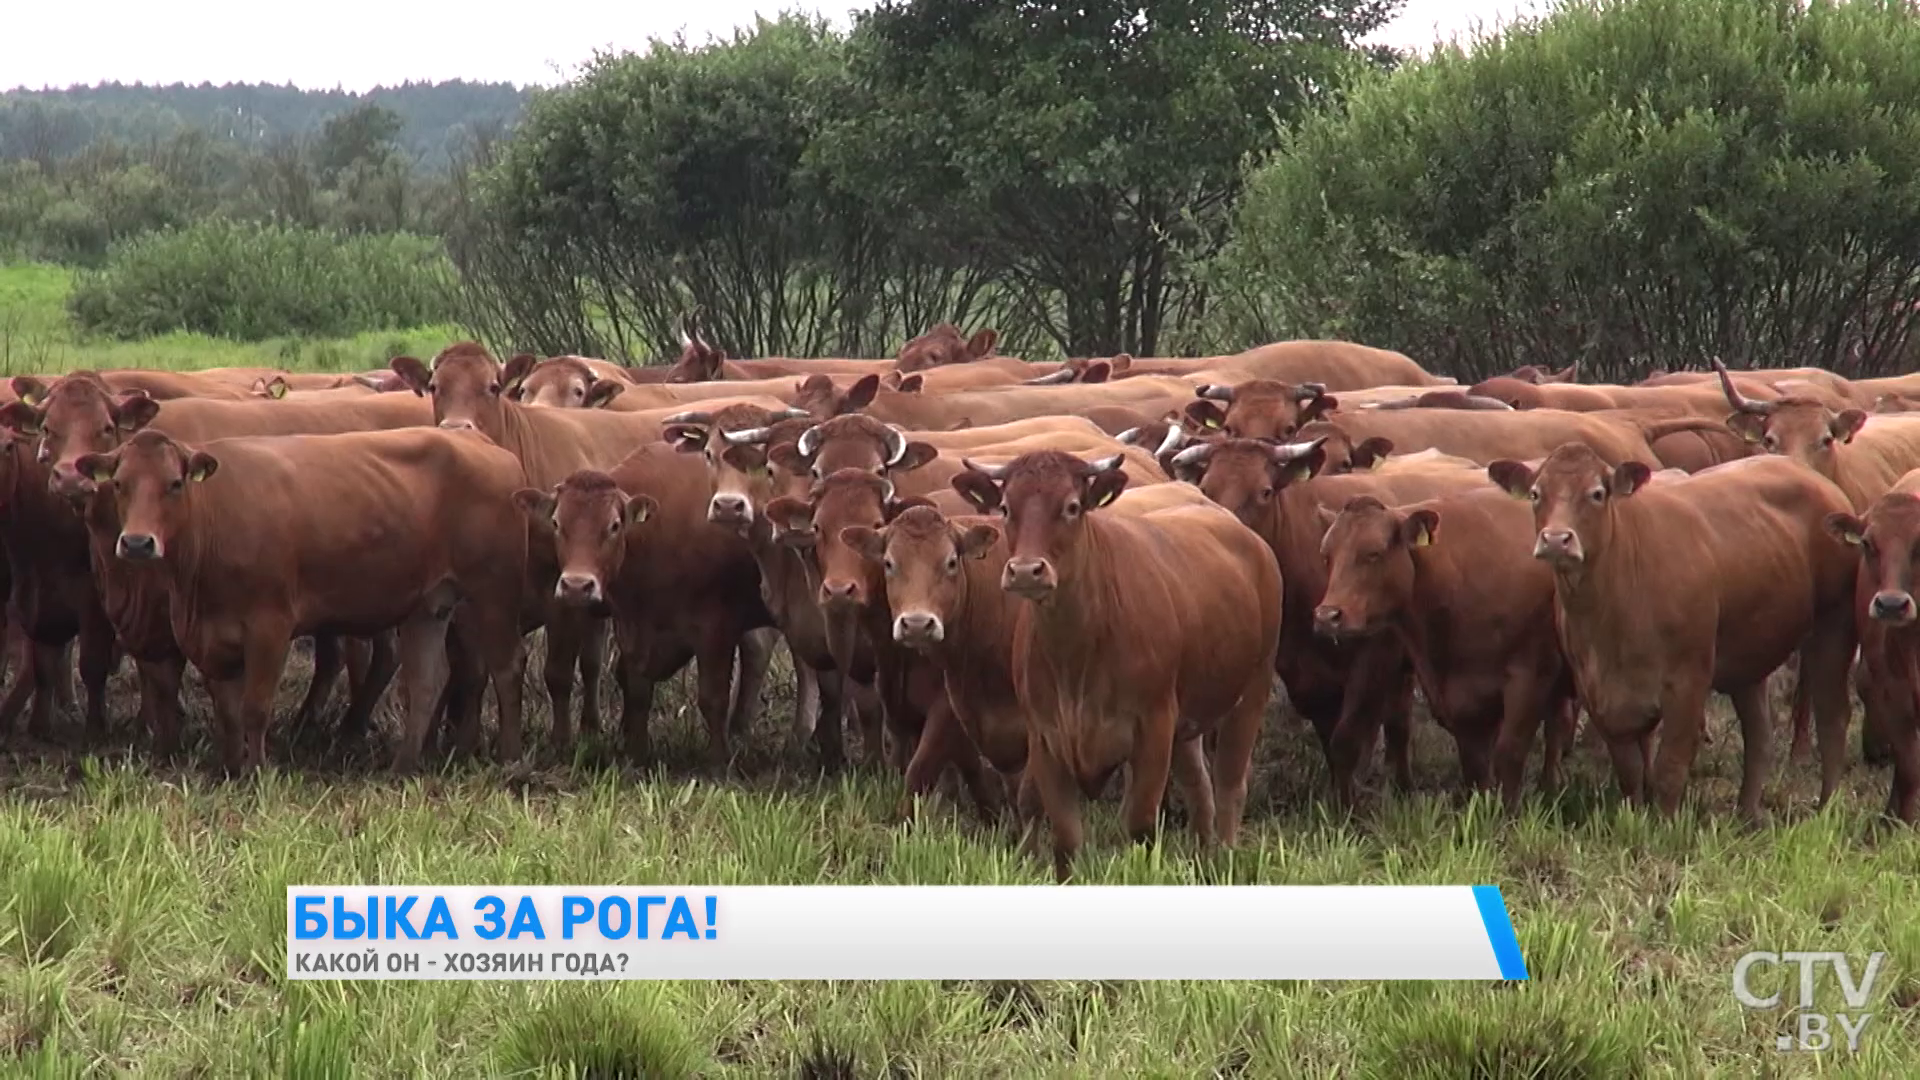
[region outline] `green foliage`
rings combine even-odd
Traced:
[[[182,330],[245,341],[285,335],[342,336],[368,330],[391,330],[442,321],[449,310],[444,256],[438,242],[405,234],[345,237],[313,230],[212,221],[185,228],[146,235],[116,248],[103,270],[83,274],[69,298],[69,309],[80,328],[126,339]]]
[[[1463,377],[1581,354],[1593,378],[1622,378],[1720,356],[1736,366],[1821,365],[1860,375],[1899,368],[1920,295],[1920,70],[1920,23],[1904,3],[1723,0],[1582,0],[1463,51],[1451,48],[1353,91],[1343,109],[1306,120],[1289,133],[1284,151],[1251,182],[1232,245],[1214,268],[1218,339],[1331,334],[1389,343]]]
[[[676,1080],[700,1075],[704,1054],[680,1023],[662,994],[625,986],[612,990],[596,987],[584,990],[563,986],[507,1029],[497,1051],[502,1073],[511,1076],[591,1077],[597,1080]]]

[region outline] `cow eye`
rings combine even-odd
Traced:
[[[621,528],[621,522],[617,517],[614,520],[610,521],[607,527],[607,534],[610,536],[618,534]]]
[[[896,565],[893,559],[888,555],[883,558],[883,569],[886,574],[890,576],[894,574],[896,569]]]
[[[1829,448],[1834,444],[1835,440],[1833,436],[1829,435],[1822,438],[1821,446],[1824,448]]]
[[[1258,493],[1258,498],[1262,503],[1269,501],[1272,497],[1274,493],[1274,488],[1270,487],[1263,487]]]
[[[435,381],[429,380],[426,385],[426,392],[429,394],[437,393],[437,385]]]
[[[179,478],[172,479],[168,486],[169,493],[178,493],[184,489],[184,481]]]
[[[1296,429],[1294,425],[1289,424],[1284,427],[1281,432],[1282,438],[1289,438],[1294,434]]]
[[[1529,495],[1530,501],[1537,503],[1541,501],[1541,493],[1537,488],[1530,490]]]
[[[817,463],[810,468],[810,477],[816,481],[822,479],[822,469]]]
[[[1598,487],[1590,491],[1590,499],[1596,504],[1604,502],[1607,493],[1603,487]]]
[[[959,558],[957,554],[949,554],[945,562],[945,570],[950,575],[956,572],[959,566]]]
[[[499,382],[494,382],[489,384],[488,390],[490,394],[497,395],[499,394],[501,388]]]
[[[1768,435],[1763,438],[1763,447],[1769,451],[1776,451],[1778,448],[1778,442],[1772,435]]]
[[[112,435],[115,430],[115,425],[112,423],[108,423],[101,428],[101,433],[104,435]],[[1830,438],[1828,442],[1832,442]]]
[[[1069,519],[1073,519],[1079,515],[1081,507],[1079,501],[1077,500],[1069,500],[1065,505],[1063,511],[1064,516]]]

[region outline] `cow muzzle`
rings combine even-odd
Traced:
[[[438,427],[443,430],[454,431],[472,431],[477,430],[475,424],[469,419],[449,417],[438,422]]]
[[[558,578],[555,588],[555,597],[560,601],[579,604],[599,602],[602,597],[602,587],[598,577],[590,574],[563,574]]]
[[[55,496],[71,500],[81,498],[92,493],[95,489],[93,482],[81,475],[71,462],[62,462],[54,465],[50,471],[48,484],[50,493]]]
[[[157,538],[150,534],[122,532],[119,537],[116,546],[116,551],[119,557],[130,561],[150,561],[161,557],[163,550]]]
[[[893,634],[896,642],[909,647],[921,647],[940,643],[944,638],[944,622],[936,615],[922,612],[901,613],[894,619]]]
[[[1336,639],[1342,635],[1356,632],[1356,628],[1348,622],[1347,616],[1342,607],[1322,604],[1314,610],[1314,631],[1318,636],[1329,639]]]
[[[1051,595],[1058,585],[1057,573],[1050,561],[1042,558],[1009,559],[1003,570],[1002,577],[1002,590],[1027,599],[1041,599]]]
[[[1534,558],[1557,562],[1578,563],[1584,560],[1584,553],[1578,535],[1570,529],[1546,528],[1538,533],[1533,551]]]
[[[707,516],[709,522],[717,525],[743,527],[751,524],[753,520],[753,511],[751,503],[745,496],[729,493],[716,493],[710,499]]]
[[[822,581],[819,592],[819,603],[826,608],[844,608],[862,605],[864,598],[859,583],[855,581],[827,579]]]
[[[1916,605],[1913,596],[1908,592],[1896,590],[1882,590],[1874,595],[1869,604],[1869,614],[1874,620],[1900,625],[1908,625],[1916,620]]]

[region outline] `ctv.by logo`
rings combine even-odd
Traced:
[[[1779,1006],[1782,996],[1778,990],[1766,998],[1755,994],[1748,981],[1754,966],[1792,964],[1799,967],[1799,995],[1796,1010],[1796,1032],[1778,1035],[1775,1042],[1777,1051],[1823,1051],[1833,1046],[1835,1026],[1844,1035],[1849,1052],[1857,1051],[1860,1039],[1872,1015],[1864,1011],[1886,953],[1872,952],[1862,977],[1856,983],[1848,956],[1838,952],[1792,952],[1778,953],[1760,951],[1745,953],[1734,965],[1732,981],[1735,998],[1748,1009],[1767,1009]],[[1814,1012],[1816,971],[1824,963],[1833,967],[1845,1003],[1852,1012]]]

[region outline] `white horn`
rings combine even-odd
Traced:
[[[1228,385],[1210,384],[1204,384],[1196,389],[1196,396],[1231,404],[1234,400],[1234,388]]]
[[[1172,460],[1174,464],[1182,466],[1196,465],[1205,461],[1211,454],[1214,449],[1215,444],[1208,442],[1201,442],[1180,452],[1174,456]]]
[[[1304,458],[1327,441],[1328,437],[1323,435],[1304,442],[1275,445],[1270,447],[1270,454],[1275,461],[1282,462],[1292,461]]]
[[[904,433],[890,425],[887,429],[888,449],[888,455],[885,461],[886,467],[891,467],[899,463],[905,455],[908,443]]]
[[[1087,463],[1089,471],[1093,473],[1105,473],[1120,468],[1124,460],[1124,454],[1116,454],[1105,458],[1098,459]]]
[[[1159,457],[1167,454],[1176,448],[1184,438],[1184,433],[1177,421],[1168,424],[1168,431],[1160,446],[1155,452],[1155,456]]]
[[[964,458],[962,460],[963,467],[997,481],[1005,479],[1008,469],[1008,465],[986,465]]]
[[[817,449],[819,436],[819,426],[815,425],[803,432],[797,443],[797,449],[802,458],[811,457]]]
[[[722,435],[729,445],[746,445],[763,443],[767,441],[772,431],[768,426],[737,431],[723,431]]]
[[[1141,430],[1138,426],[1124,430],[1115,436],[1116,441],[1131,445],[1138,445],[1137,440],[1141,434]]]
[[[674,414],[664,418],[663,423],[668,424],[682,423],[705,424],[711,420],[711,412],[703,410],[693,410]]]
[[[1326,395],[1327,389],[1323,383],[1315,382],[1307,382],[1297,385],[1295,392],[1295,401],[1309,401]]]
[[[1069,368],[1064,368],[1058,371],[1023,381],[1025,385],[1041,386],[1062,384],[1072,382],[1076,376],[1076,372]]]
[[[811,414],[807,411],[803,409],[790,407],[782,412],[774,415],[774,419],[778,420],[783,419],[797,419],[809,417]]]

